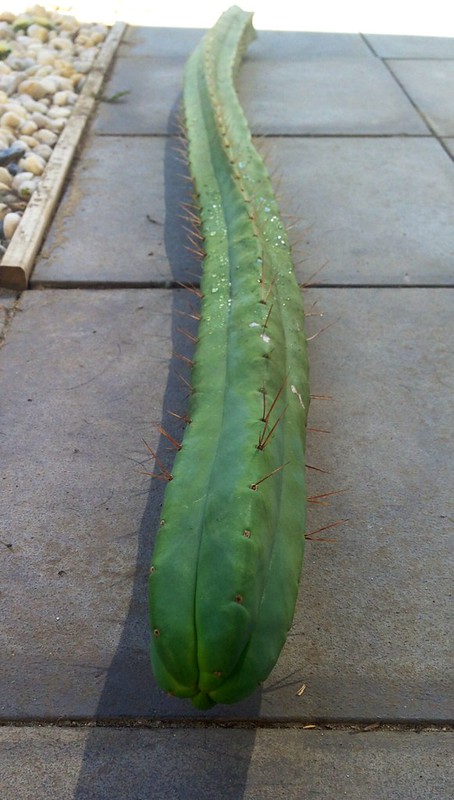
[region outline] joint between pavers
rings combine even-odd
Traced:
[[[388,71],[390,75],[394,80],[412,106],[420,117],[423,122],[427,127],[431,134],[443,147],[446,150],[440,137],[426,116],[405,88],[403,84],[395,74],[388,63],[388,59],[381,59],[382,63]]]
[[[295,718],[282,719],[278,718],[223,719],[219,718],[166,718],[162,719],[144,718],[79,718],[58,718],[52,719],[32,718],[17,720],[0,720],[0,728],[63,728],[84,729],[88,728],[119,729],[158,729],[163,730],[188,729],[272,730],[293,730],[346,732],[353,734],[376,732],[422,733],[431,732],[441,733],[454,732],[454,722],[450,720],[441,722],[424,720],[416,721],[397,720],[377,721],[373,719],[359,720],[338,720],[309,718],[305,719]]]
[[[85,290],[89,291],[136,290],[151,289],[155,290],[189,288],[189,285],[185,286],[177,283],[171,280],[133,281],[108,281],[104,282],[96,281],[49,280],[49,281],[32,282],[29,286],[29,291],[64,290]]]

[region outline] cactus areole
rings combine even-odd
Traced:
[[[233,84],[242,54],[253,37],[252,15],[234,6],[223,14],[186,63],[184,83],[184,112],[190,169],[194,180],[195,209],[204,251],[201,314],[191,382],[193,389],[188,423],[166,492],[149,578],[152,668],[158,684],[171,695],[190,699],[196,708],[207,709],[217,703],[233,703],[251,694],[267,677],[278,659],[292,621],[303,557],[305,522],[305,433],[309,399],[307,354],[301,293],[295,278],[287,235],[264,163],[255,148]]]

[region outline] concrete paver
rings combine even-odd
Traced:
[[[171,58],[184,59],[188,58],[200,41],[206,30],[195,28],[179,28],[129,26],[123,38],[118,55],[120,60],[133,57],[160,58],[166,61]]]
[[[317,279],[325,284],[368,285],[452,285],[454,281],[453,263],[454,245],[454,175],[448,156],[438,142],[428,137],[327,138],[268,138],[264,146],[270,168],[276,171],[283,206],[297,217],[291,239],[299,242],[295,260],[304,259],[297,271],[301,282],[326,264]],[[85,158],[78,165],[55,218],[32,277],[32,285],[80,285],[98,283],[109,285],[162,285],[167,281],[193,281],[199,266],[189,251],[180,203],[183,198],[190,199],[187,182],[181,177],[183,166],[170,140],[162,137],[136,137],[132,140],[114,137],[93,137],[86,147]],[[146,186],[143,181],[144,161],[150,176]],[[118,172],[111,169],[114,162],[124,177],[119,187]],[[140,162],[132,156],[140,150]],[[106,230],[112,232],[106,243]]]
[[[389,60],[388,65],[410,97],[439,136],[454,136],[454,114],[451,101],[454,90],[454,57],[450,59]]]
[[[164,485],[141,474],[154,468],[143,439],[171,466],[168,442],[155,429],[161,422],[177,439],[182,431],[166,411],[185,411],[188,390],[177,375],[186,369],[174,352],[191,355],[179,312],[195,308],[192,293],[158,287],[190,277],[197,266],[185,250],[178,203],[189,191],[165,137],[176,130],[175,116],[185,60],[202,31],[129,29],[105,93],[131,91],[119,104],[101,104],[36,268],[32,287],[49,287],[23,294],[0,351],[1,398],[0,449],[0,590],[1,616],[0,726],[0,795],[8,800],[98,800],[204,798],[259,800],[282,798],[448,800],[453,792],[449,768],[452,736],[441,729],[454,718],[451,641],[452,555],[452,299],[452,280],[453,130],[450,116],[451,40],[370,35],[263,32],[251,47],[241,74],[240,93],[253,130],[269,135],[286,210],[300,215],[295,236],[302,238],[301,280],[328,262],[316,279],[326,285],[306,292],[307,309],[325,316],[308,318],[308,334],[336,323],[310,343],[312,392],[335,398],[313,400],[309,425],[332,433],[309,433],[307,462],[331,473],[307,469],[310,495],[338,490],[327,507],[310,504],[309,532],[343,519],[344,525],[318,533],[325,541],[308,543],[295,619],[282,655],[264,687],[242,703],[204,713],[168,697],[154,685],[148,655],[146,580]],[[347,722],[436,723],[439,729],[418,734],[409,730],[298,730],[290,726],[322,719],[335,726]],[[5,316],[17,295],[1,292],[0,337]],[[39,726],[36,721],[79,720],[76,727]],[[444,140],[438,142],[418,111]],[[397,81],[375,54],[387,59]],[[277,720],[288,727],[266,729]],[[215,720],[232,728],[209,727]]]
[[[164,134],[168,132],[168,121],[171,110],[179,101],[185,61],[201,39],[204,31],[161,28],[133,28],[127,33],[116,64],[104,93],[108,96],[124,90],[131,92],[123,102],[116,104],[102,104],[99,108],[94,128],[97,133],[117,135],[146,134]],[[372,82],[364,85],[367,89],[386,90],[384,95],[380,94],[380,104],[383,108],[382,114],[399,115],[396,123],[412,128],[416,124],[416,132],[424,132],[423,127],[404,97],[398,97],[384,70],[380,80],[375,74],[377,69],[371,54],[359,35],[343,34],[337,37],[331,34],[263,31],[250,47],[243,68],[258,68],[261,76],[255,83],[251,91],[251,97],[258,93],[258,102],[266,101],[266,88],[269,78],[275,70],[274,61],[294,59],[293,68],[298,65],[298,58],[351,58],[351,72],[358,73],[358,58],[373,70]],[[287,90],[285,95],[292,108],[285,116],[285,125],[291,124],[296,110],[293,94]],[[327,92],[331,73],[324,78]],[[354,99],[350,91],[345,87],[352,104]],[[278,110],[274,107],[270,118],[275,117]],[[354,91],[359,92],[363,85],[361,81]]]
[[[276,142],[270,161],[275,163],[280,182],[281,203],[299,218],[293,232],[299,243],[296,253],[304,259],[297,276],[302,280],[325,264],[317,279],[327,285],[453,285],[454,233],[452,223],[454,216],[454,172],[450,158],[435,139],[398,137],[358,138],[323,137],[306,139],[288,138]]]
[[[188,238],[183,226],[181,202],[190,201],[189,184],[181,177],[184,169],[174,145],[163,137],[135,137],[130,141],[120,137],[94,137],[86,146],[85,157],[77,166],[52,225],[32,276],[31,285],[80,285],[87,284],[118,285],[161,285],[170,280],[194,280],[192,273],[198,268],[197,259],[187,250]],[[148,178],[144,182],[145,169]]]
[[[141,544],[150,550],[150,532],[159,509],[160,488],[153,486],[147,507],[148,480],[140,471],[151,468],[142,437],[154,445],[171,351],[171,293],[130,293],[30,292],[23,297],[22,311],[1,352],[3,404],[1,448],[2,540],[12,546],[2,554],[2,642],[4,657],[1,674],[1,716],[51,716],[76,712],[77,707],[85,716],[94,712],[128,612],[134,582],[138,535],[142,523],[148,530]],[[148,670],[144,597],[139,599],[136,631],[128,643],[126,658],[132,670]],[[148,558],[142,555],[140,571],[142,589]],[[107,602],[99,616],[99,590]]]
[[[452,155],[454,158],[454,137],[452,138],[446,138],[442,141]]]
[[[318,58],[292,62],[290,74],[288,61],[276,60],[272,62],[244,62],[239,95],[254,134],[297,135],[364,135],[395,134],[424,135],[428,133],[427,127],[388,73],[386,67],[377,59]]]
[[[153,685],[148,658],[146,579],[163,487],[139,474],[147,456],[141,437],[155,447],[163,409],[181,410],[186,391],[169,364],[173,350],[181,352],[180,315],[171,316],[173,298],[192,303],[190,292],[146,290],[28,292],[0,355],[4,388],[1,501],[9,547],[1,561],[5,666],[1,676],[1,716],[5,719],[137,716],[206,716],[185,702],[169,699]],[[337,398],[331,410],[314,401],[311,420],[314,427],[332,426],[331,436],[313,434],[307,462],[332,471],[329,477],[310,471],[310,493],[350,488],[346,493],[333,496],[331,507],[310,514],[309,531],[335,520],[351,518],[331,544],[310,542],[294,625],[278,665],[263,688],[244,703],[212,710],[212,717],[449,720],[452,683],[449,667],[450,548],[449,544],[452,460],[450,456],[452,350],[449,346],[452,307],[448,291],[322,289],[309,294],[327,314],[320,324],[340,318],[336,325],[312,342],[312,390]],[[307,692],[296,696],[303,682]]]
[[[279,31],[261,30],[255,40],[251,43],[245,56],[246,60],[290,60],[323,57],[372,58],[372,53],[360,34],[292,31]],[[136,57],[187,58],[199,43],[205,31],[198,29],[152,27],[130,27],[123,39],[119,54],[120,58]]]
[[[428,58],[449,59],[454,58],[454,40],[450,37],[417,36],[382,34],[367,34],[364,38],[376,54],[380,57],[386,59],[393,58],[414,59],[419,58],[424,59]]]
[[[400,134],[427,135],[429,130],[380,60],[372,58],[348,58],[320,57],[291,61],[291,78],[289,74],[289,59],[246,59],[242,67],[239,95],[253,133],[283,135],[324,134]],[[168,132],[168,119],[181,91],[184,63],[185,59],[170,58],[163,59],[141,56],[117,61],[105,92],[106,96],[127,89],[130,93],[122,104],[102,104],[94,128],[96,133],[115,135],[163,134]]]
[[[323,58],[371,59],[371,50],[364,41],[361,35],[356,33],[332,33],[320,31],[268,31],[259,31],[257,37],[247,50],[246,61],[290,61],[294,61]]]
[[[17,800],[124,800],[125,794],[135,800],[147,800],[151,796],[166,800],[211,800],[215,797],[221,800],[272,800],[278,799],[333,800],[344,797],[361,800],[368,796],[376,800],[451,800],[453,772],[448,766],[452,745],[452,733],[378,732],[374,733],[290,730],[205,730],[75,729],[0,729],[0,764],[5,797]]]
[[[116,62],[111,77],[106,85],[104,94],[108,97],[122,91],[127,91],[128,95],[118,103],[104,103],[100,105],[93,128],[97,134],[124,135],[164,135],[177,130],[175,124],[169,129],[169,120],[172,110],[179,110],[185,58],[163,58],[143,57],[125,58]]]
[[[332,429],[330,435],[314,434],[309,438],[307,462],[328,469],[332,473],[322,481],[312,472],[311,493],[347,488],[323,514],[317,509],[310,531],[334,520],[351,518],[346,525],[319,535],[337,540],[334,544],[313,544],[308,552],[293,634],[303,640],[304,682],[323,697],[318,707],[347,719],[367,708],[372,718],[380,718],[386,706],[396,718],[417,718],[420,713],[452,719],[454,676],[444,641],[450,638],[449,621],[452,519],[451,503],[443,476],[451,471],[450,395],[453,387],[451,357],[444,342],[452,314],[452,298],[448,290],[325,289],[312,292],[321,299],[315,309],[327,312],[319,324],[338,322],[311,343],[310,355],[312,392],[333,395],[332,410],[326,400],[313,402],[309,426]],[[281,662],[289,672],[302,662],[290,654]]]

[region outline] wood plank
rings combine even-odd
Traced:
[[[40,182],[28,203],[21,220],[0,263],[0,286],[21,290],[26,289],[41,245],[52,219],[61,196],[76,151],[80,143],[88,121],[99,98],[99,94],[109,68],[126,28],[126,24],[118,21],[112,27],[85,82],[71,115],[54,148]]]

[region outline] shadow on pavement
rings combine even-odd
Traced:
[[[147,579],[154,537],[159,521],[165,486],[164,481],[152,481],[138,535],[137,560],[130,604],[119,644],[107,673],[106,680],[94,717],[100,727],[89,730],[73,800],[118,800],[154,797],[191,798],[213,797],[205,794],[215,775],[218,788],[216,795],[224,800],[241,800],[246,782],[248,768],[255,741],[255,730],[241,730],[241,760],[236,759],[237,741],[233,736],[231,758],[218,759],[216,748],[210,747],[210,729],[193,731],[198,750],[197,766],[188,782],[188,772],[183,768],[179,785],[179,749],[170,749],[168,758],[162,757],[162,747],[144,749],[144,756],[134,774],[129,774],[124,761],[124,749],[128,749],[130,740],[138,742],[140,721],[187,720],[186,739],[189,747],[191,742],[191,720],[213,720],[256,719],[259,715],[261,692],[234,707],[218,706],[208,712],[198,712],[183,701],[168,698],[154,684],[148,654],[148,640]],[[200,265],[196,257],[186,250],[187,236],[183,226],[181,203],[190,201],[190,183],[184,178],[185,166],[177,152],[179,101],[174,107],[169,120],[165,159],[165,245],[174,282],[198,283]],[[173,356],[170,363],[167,384],[163,401],[162,424],[171,436],[181,441],[184,423],[168,414],[167,409],[182,414],[187,410],[189,391],[185,381],[189,380],[189,368],[181,359]],[[195,334],[196,322],[179,314],[197,311],[198,297],[186,289],[173,288],[172,352],[191,358],[193,346],[189,338],[178,331],[182,327]],[[167,438],[161,437],[157,453],[159,459],[171,470],[172,457]],[[111,724],[110,735],[105,727]]]

